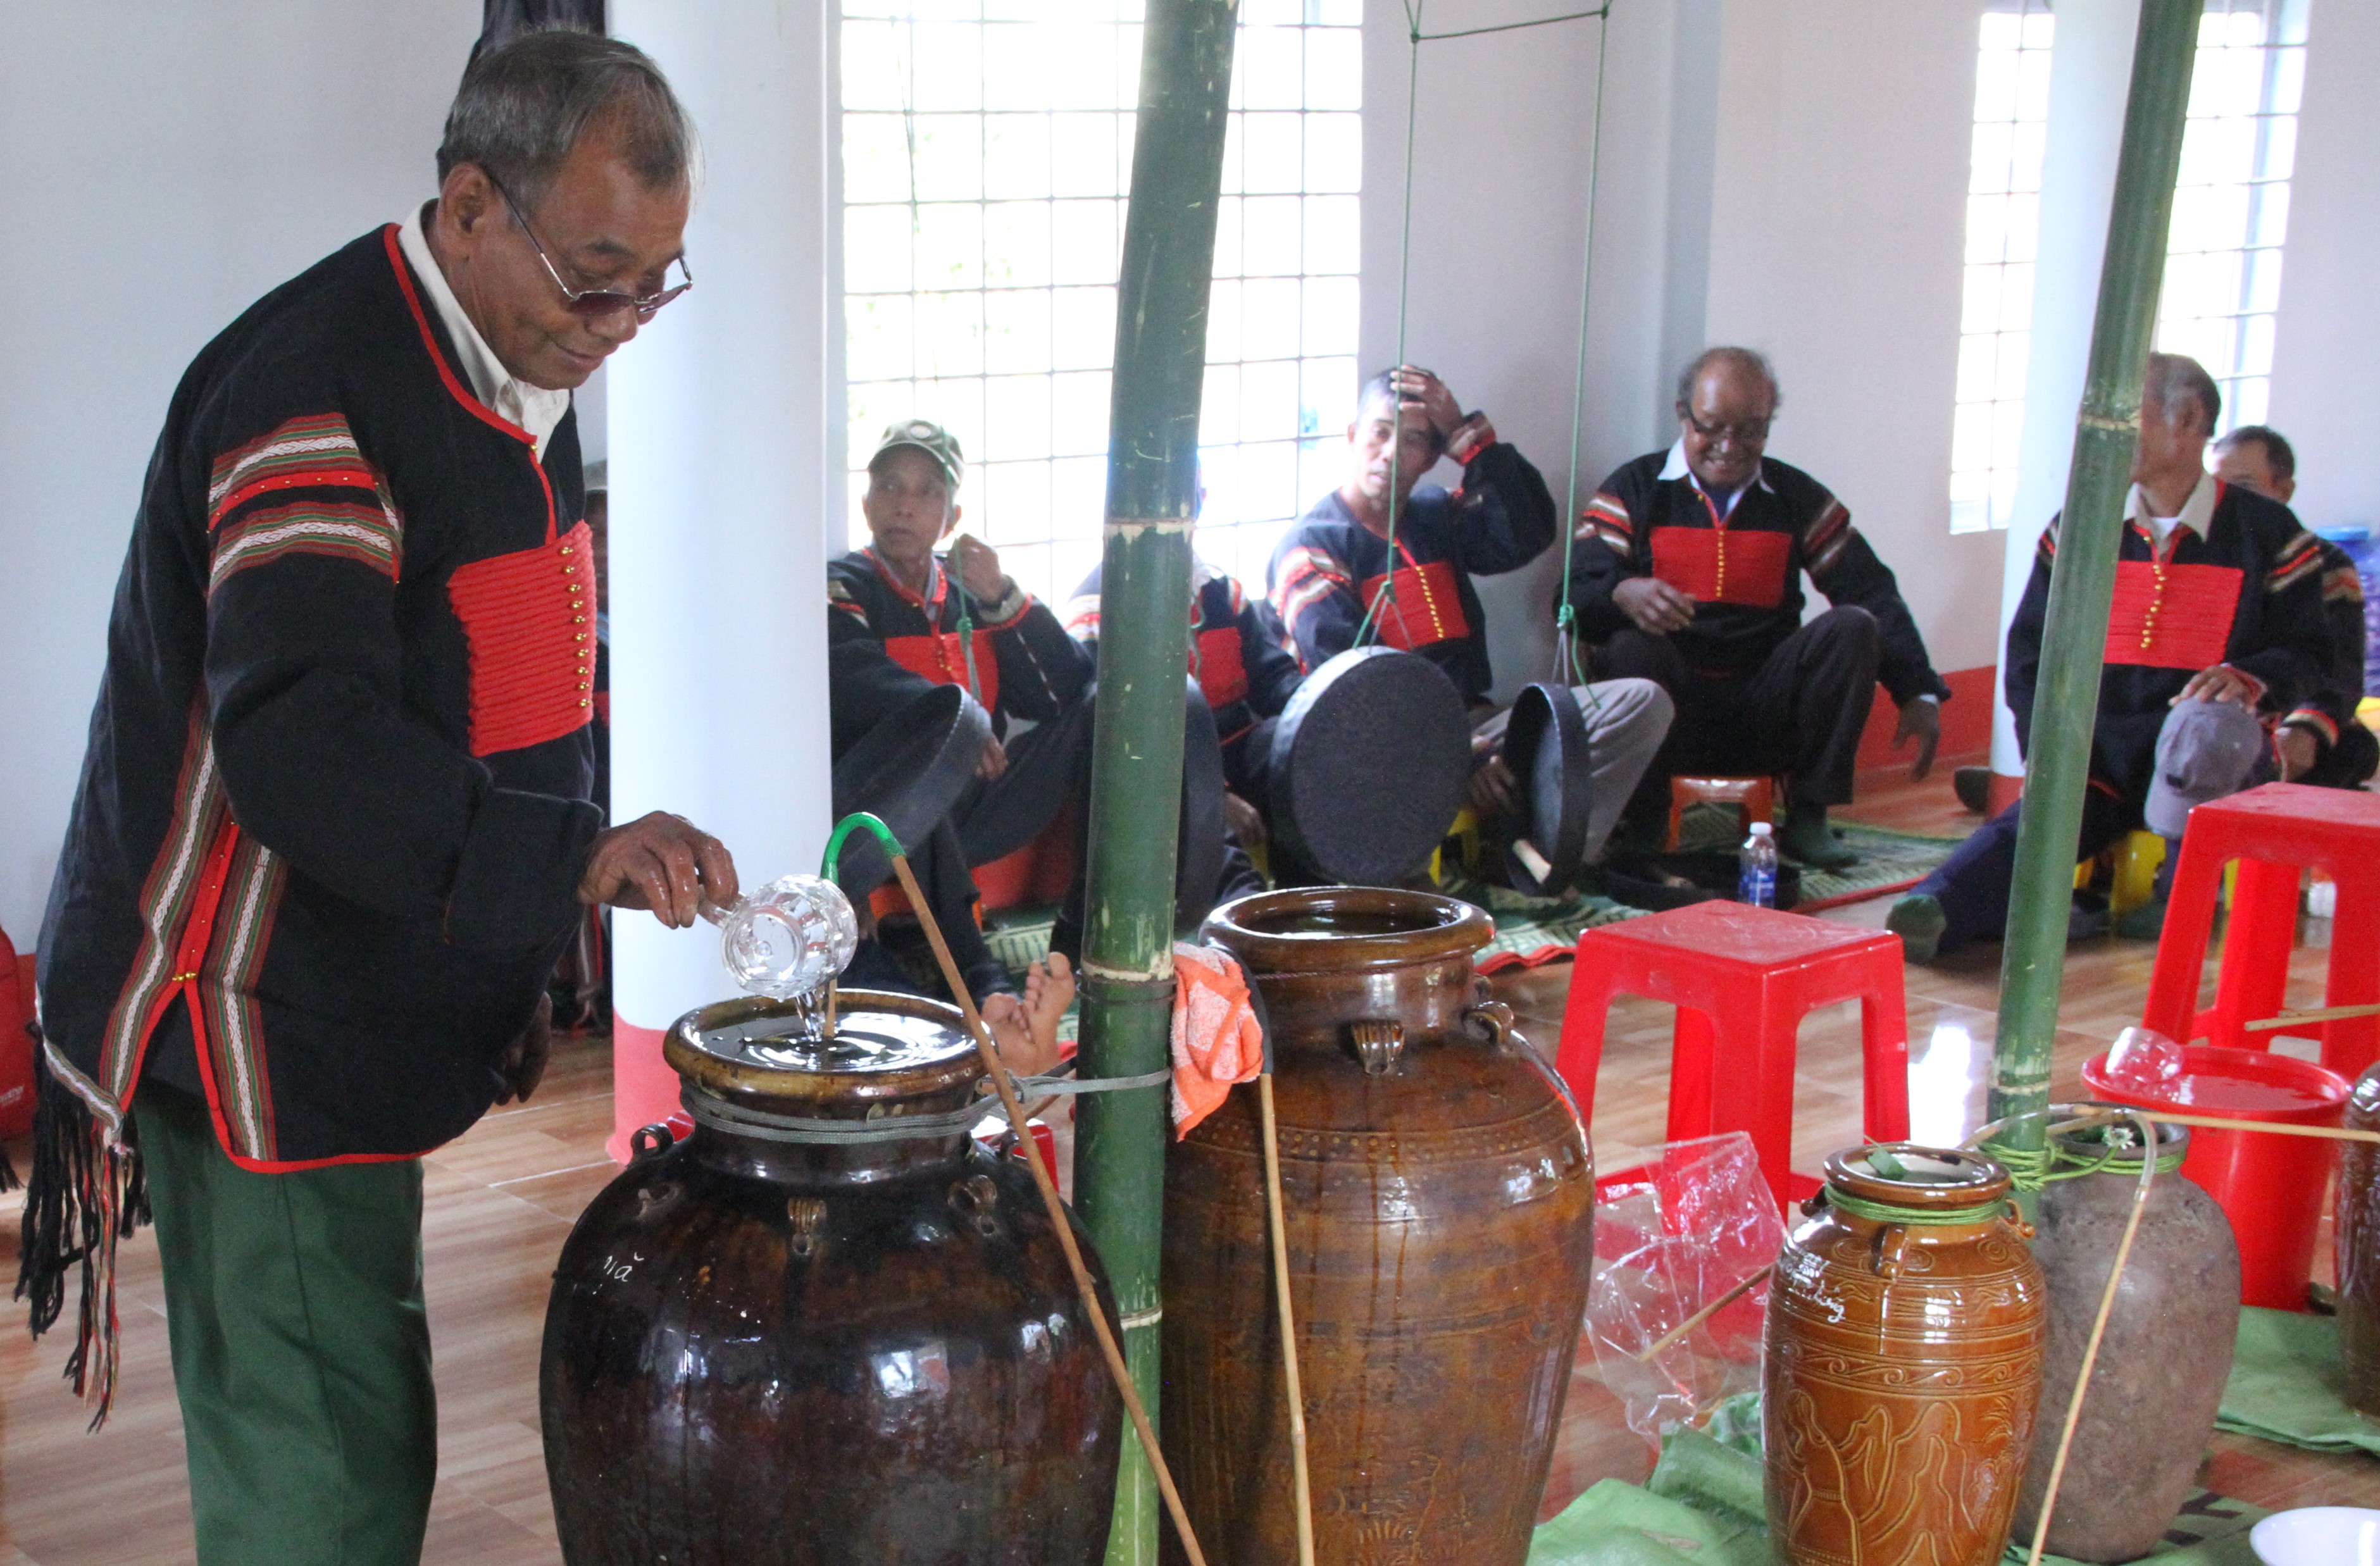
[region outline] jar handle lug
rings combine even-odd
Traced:
[[[675,1132],[666,1123],[653,1123],[638,1129],[630,1138],[631,1158],[628,1162],[632,1167],[666,1153],[674,1146],[676,1139]]]
[[[1465,1032],[1474,1038],[1488,1044],[1500,1050],[1509,1048],[1515,1035],[1517,1020],[1513,1008],[1506,1003],[1490,1000],[1480,1002],[1463,1013],[1463,1023]]]
[[[1906,1225],[1887,1223],[1879,1229],[1874,1241],[1870,1257],[1871,1269],[1888,1283],[1898,1282],[1902,1269],[1908,1232]]]
[[[1396,1067],[1403,1052],[1405,1038],[1402,1023],[1394,1019],[1367,1019],[1350,1024],[1350,1033],[1358,1057],[1367,1075],[1386,1075]]]

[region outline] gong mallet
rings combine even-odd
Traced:
[[[829,880],[844,837],[856,826],[869,831],[888,854],[895,874],[925,933],[945,983],[963,1015],[1012,1129],[1027,1154],[1024,1159],[1062,1248],[1080,1297],[1191,1566],[1207,1565],[1123,1353],[1108,1323],[1053,1179],[1033,1150],[1029,1124],[1022,1106],[901,844],[880,819],[863,811],[845,818],[836,826],[828,844]]]

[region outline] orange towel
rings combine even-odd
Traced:
[[[1173,947],[1177,989],[1172,1021],[1172,1115],[1178,1139],[1222,1103],[1232,1086],[1257,1077],[1263,1065],[1263,1039],[1239,965],[1220,951],[1179,941]]]

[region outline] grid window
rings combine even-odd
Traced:
[[[2201,29],[2160,303],[2157,346],[2197,358],[2216,379],[2223,395],[2223,429],[2265,421],[2267,410],[2299,102],[2304,71],[2308,0],[2208,0]]]
[[[968,455],[964,526],[991,542],[1018,581],[1043,598],[1062,599],[1099,558],[1117,285],[1139,76],[1141,13],[1137,0],[844,0],[842,43],[848,440],[853,537],[867,536],[858,504],[876,438],[891,421],[919,416],[949,426]],[[1357,202],[1360,185],[1360,0],[1243,0],[1225,157],[1201,436],[1208,498],[1198,547],[1205,558],[1259,582],[1273,540],[1325,488],[1314,450],[1349,420],[1356,379]]]
[[[1955,534],[2007,527],[2015,499],[2038,233],[2039,196],[2046,125],[2053,21],[2044,0],[2026,0],[1988,10],[1981,18],[1950,481],[1950,528]]]

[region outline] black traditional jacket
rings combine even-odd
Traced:
[[[1950,689],[1935,671],[1893,575],[1852,525],[1848,509],[1809,474],[1773,458],[1762,458],[1758,476],[1723,519],[1689,473],[1662,476],[1676,466],[1668,452],[1655,452],[1625,464],[1609,478],[1583,513],[1571,544],[1573,601],[1581,635],[1598,642],[1631,624],[1612,598],[1619,582],[1656,576],[1696,601],[1694,620],[1671,635],[1691,668],[1716,675],[1742,674],[1755,669],[1803,623],[1804,572],[1833,604],[1864,608],[1876,617],[1880,634],[1879,681],[1900,705],[1925,694],[1947,698]]]
[[[1268,589],[1305,673],[1355,645],[1359,632],[1375,644],[1416,651],[1443,668],[1469,703],[1485,699],[1492,681],[1483,608],[1470,577],[1515,571],[1546,550],[1559,530],[1556,507],[1538,470],[1475,418],[1480,437],[1452,455],[1464,466],[1462,484],[1452,492],[1433,485],[1417,486],[1399,512],[1393,560],[1388,540],[1358,521],[1335,491],[1319,501],[1277,546],[1268,571]],[[1366,613],[1377,603],[1369,633],[1362,633]]]
[[[2252,492],[2206,478],[2216,494],[2204,538],[2190,526],[2177,526],[2161,550],[2138,522],[2124,523],[2095,726],[2091,773],[2095,784],[2125,798],[2144,798],[2153,771],[2156,740],[2172,699],[2201,669],[2228,664],[2261,686],[2259,710],[2272,718],[2319,694],[2333,666],[2333,643],[2323,595],[2323,560],[2316,540],[2285,506]],[[2021,746],[2028,746],[2050,580],[2061,522],[2055,516],[2041,536],[2029,582],[2009,629],[2003,686]]]
[[[1017,588],[1002,604],[986,605],[973,600],[936,556],[923,597],[903,586],[868,547],[828,564],[830,698],[833,753],[839,757],[881,720],[939,683],[964,685],[992,715],[995,732],[1004,734],[1009,717],[1040,720],[1053,717],[1083,699],[1091,681],[1091,661],[1046,606]]]
[[[2320,754],[2325,757],[2348,725],[2357,722],[2356,713],[2365,691],[2367,625],[2362,579],[2354,561],[2340,547],[2317,537],[2324,608],[2331,651],[2325,675],[2315,689],[2299,692],[2297,705],[2282,721],[2285,725],[2303,728],[2317,739]]]
[[[1279,641],[1267,634],[1237,578],[1211,571],[1203,561],[1194,561],[1194,589],[1189,613],[1191,640],[1187,664],[1212,712],[1220,742],[1227,747],[1245,734],[1260,719],[1280,715],[1304,677],[1294,658]],[[1062,620],[1066,629],[1096,660],[1099,633],[1102,566],[1095,566],[1068,601]]]
[[[495,1062],[525,1024],[580,912],[576,891],[601,815],[589,802],[595,597],[574,417],[564,418],[540,463],[531,437],[475,400],[391,225],[359,238],[260,300],[200,352],[179,383],[152,457],[111,619],[105,672],[41,942],[38,993],[49,1069],[79,1098],[109,1147],[150,1055],[182,1056],[233,1161],[266,1172],[417,1155],[461,1133],[484,1112],[500,1085]]]

